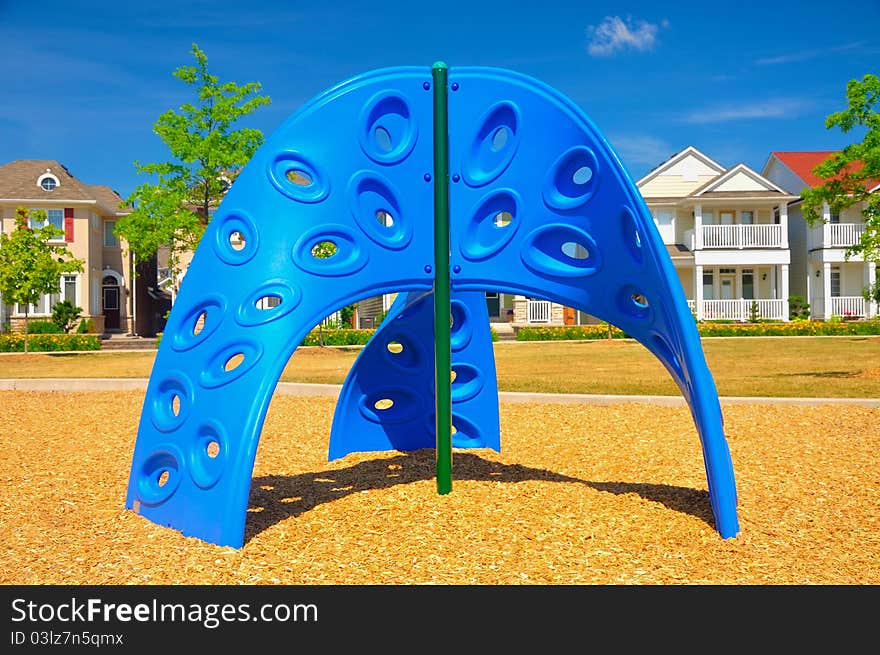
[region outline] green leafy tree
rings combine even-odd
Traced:
[[[38,228],[31,228],[28,221],[29,213],[27,208],[19,206],[16,210],[15,226],[11,234],[0,233],[0,295],[7,304],[17,303],[24,308],[25,338],[24,350],[28,353],[29,313],[30,307],[38,302],[42,295],[58,292],[62,274],[82,271],[84,262],[74,258],[66,246],[50,243],[54,239],[63,236],[63,232],[46,221],[46,212],[38,210],[31,213],[30,217],[34,225],[43,225]]]
[[[848,109],[830,114],[825,120],[826,129],[837,127],[844,133],[865,129],[862,140],[848,145],[839,152],[830,156],[812,171],[824,181],[821,185],[804,191],[803,216],[811,226],[822,221],[822,207],[826,202],[834,213],[864,203],[861,211],[865,226],[859,242],[847,249],[847,257],[860,253],[866,261],[880,261],[880,191],[876,190],[880,182],[880,86],[880,78],[873,74],[866,74],[861,81],[853,79],[848,82],[846,90]],[[880,300],[880,288],[874,283],[865,290],[866,297],[874,296]]]
[[[51,319],[54,324],[65,333],[70,333],[82,313],[82,308],[75,306],[70,300],[63,300],[54,304],[52,308],[52,315]]]
[[[191,48],[196,65],[178,67],[172,75],[191,87],[196,99],[163,113],[154,124],[154,131],[168,147],[171,157],[170,161],[144,164],[134,161],[137,173],[151,176],[152,180],[141,184],[124,202],[134,209],[117,222],[115,232],[128,243],[136,261],[146,261],[167,245],[169,262],[176,291],[181,271],[181,254],[195,250],[215,208],[219,205],[226,190],[263,141],[261,130],[249,128],[233,129],[236,122],[272,101],[261,93],[261,83],[251,82],[241,85],[234,82],[223,82],[209,72],[207,55],[194,43]]]

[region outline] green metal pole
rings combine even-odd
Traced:
[[[434,178],[434,326],[435,352],[435,412],[437,489],[439,494],[446,494],[452,491],[452,459],[451,362],[450,253],[449,202],[448,122],[447,107],[447,65],[439,60],[432,67],[433,88]]]

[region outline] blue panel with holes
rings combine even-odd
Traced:
[[[311,329],[326,316],[352,302],[385,293],[431,290],[433,282],[432,92],[429,67],[386,69],[366,74],[336,86],[304,106],[273,133],[238,176],[206,230],[175,300],[150,378],[135,445],[126,505],[151,520],[213,543],[241,547],[254,458],[266,411],[278,380],[292,353]]]
[[[435,415],[433,294],[420,292],[398,295],[377,331],[353,364],[340,392],[330,434],[329,458],[333,460],[351,453],[395,450],[406,451],[436,447]],[[493,346],[485,295],[481,292],[456,292],[451,295],[452,325],[451,355],[452,359],[452,445],[457,448],[490,448],[500,452],[499,410]]]
[[[581,310],[615,325],[638,340],[663,362],[690,405],[702,443],[711,501],[719,533],[728,538],[738,533],[733,471],[714,380],[706,364],[696,326],[674,267],[641,195],[604,137],[574,103],[543,83],[516,73],[492,68],[451,68],[449,72],[450,189],[452,290],[459,291],[490,289],[552,301]]]
[[[125,505],[151,520],[214,544],[242,546],[249,489],[258,441],[275,386],[292,353],[314,325],[337,309],[365,298],[399,291],[411,301],[433,290],[433,145],[431,71],[427,66],[377,70],[341,83],[306,104],[273,133],[238,176],[206,230],[179,291],[153,366],[138,429]],[[600,133],[578,107],[547,85],[513,72],[487,68],[452,68],[449,72],[450,219],[453,314],[466,310],[486,290],[526,295],[574,307],[615,324],[648,348],[665,366],[687,400],[699,433],[716,527],[724,538],[737,535],[736,490],[717,392],[675,270],[638,190]],[[391,376],[367,361],[382,354],[382,334],[390,336],[394,320],[366,350],[347,384],[331,438],[331,458],[357,449],[430,447],[432,401],[424,374],[432,355],[426,334],[400,333],[411,342],[419,359],[418,374],[408,375],[404,364]],[[492,346],[481,329],[453,332],[454,408],[459,444],[498,448],[496,370],[485,360]],[[388,426],[417,421],[422,423],[409,435]],[[377,429],[363,438],[350,432],[372,422]],[[433,304],[415,300],[409,307],[424,312]],[[384,410],[376,406],[382,399],[394,402]]]

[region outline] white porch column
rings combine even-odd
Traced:
[[[807,265],[806,286],[806,295],[805,302],[809,304],[809,318],[813,318],[815,313],[815,308],[813,307],[812,296],[812,280],[814,273],[813,266],[808,261]]]
[[[785,249],[789,248],[788,231],[788,224],[787,203],[784,202],[779,204],[779,211],[781,231],[781,247]]]
[[[783,312],[782,321],[789,321],[789,264],[783,264],[780,266],[781,280],[781,289]]]
[[[781,298],[780,297],[777,281],[777,266],[774,265],[770,267],[770,298]]]
[[[823,277],[823,318],[828,319],[831,317],[831,263],[826,261],[827,262],[823,262],[823,269],[822,273]]]
[[[702,218],[702,208],[699,204],[694,207],[694,242],[695,250],[702,249],[703,245]]]
[[[830,211],[830,208],[827,202],[823,202],[822,217],[823,222],[822,229],[822,248],[826,248],[830,247],[831,243]],[[830,297],[830,295],[826,294],[826,298]],[[830,278],[829,283],[830,285]]]
[[[694,288],[695,310],[697,320],[703,320],[703,285],[702,281],[703,275],[703,265],[696,265],[694,271]]]
[[[866,262],[865,269],[865,286],[869,287],[875,283],[876,279],[876,262]],[[868,301],[866,304],[866,317],[870,318],[876,315],[878,311],[877,304],[873,301]],[[0,307],[0,311],[2,311],[2,307]]]

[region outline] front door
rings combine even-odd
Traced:
[[[494,293],[486,292],[486,300],[489,318],[491,319],[500,317],[500,300],[499,293]]]
[[[735,278],[732,276],[721,276],[720,281],[720,288],[721,300],[734,300],[734,286]]]
[[[106,276],[103,281],[102,294],[102,301],[105,326],[105,330],[119,329],[120,325],[120,288],[112,276]]]

